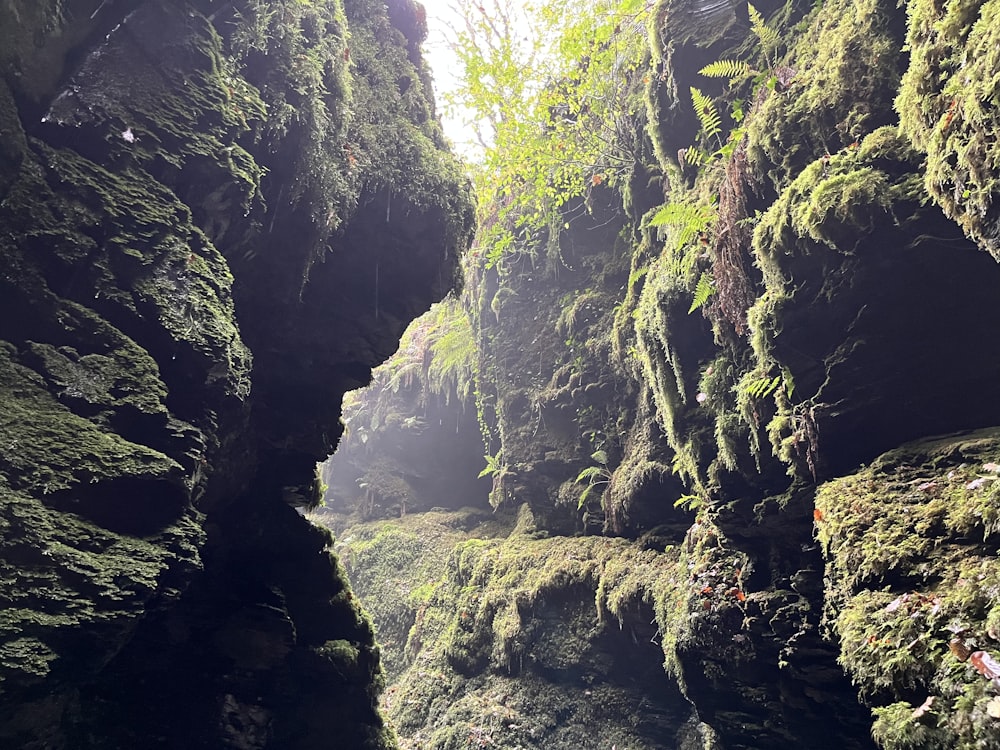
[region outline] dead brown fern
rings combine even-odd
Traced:
[[[719,194],[718,216],[715,226],[716,233],[712,261],[712,273],[716,291],[706,311],[711,318],[728,323],[737,336],[743,336],[748,330],[746,313],[756,298],[754,281],[751,276],[751,250],[752,230],[746,220],[748,215],[746,191],[752,184],[746,153],[745,143],[741,143],[727,162]]]

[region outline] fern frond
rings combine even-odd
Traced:
[[[756,75],[758,71],[754,70],[747,62],[739,60],[733,60],[723,59],[710,63],[697,72],[702,75],[711,78],[727,78],[731,80],[736,80],[752,75]]]
[[[711,206],[700,204],[668,203],[659,209],[649,220],[649,226],[669,226],[679,230],[676,240],[676,247],[682,247],[690,242],[699,234],[709,228],[716,215],[715,209]]]
[[[687,168],[699,169],[710,160],[710,155],[703,149],[693,146],[686,148],[678,151],[678,163],[682,169]]]
[[[713,100],[695,87],[690,87],[693,105],[705,139],[710,140],[714,138],[721,141],[722,121]]]
[[[630,273],[626,287],[630,288],[640,280],[646,276],[649,270],[648,266],[644,265],[637,268]]]
[[[687,510],[696,510],[702,506],[703,502],[702,498],[694,494],[685,494],[676,499],[672,506],[675,508],[683,508]]]
[[[598,450],[591,454],[591,458],[595,461],[601,464],[607,464],[609,459],[606,451],[602,450]]]
[[[604,476],[604,468],[599,466],[591,466],[582,470],[578,475],[575,481],[577,483],[589,482],[589,483],[594,484]]]
[[[393,393],[397,393],[401,390],[409,390],[419,378],[423,371],[422,363],[413,361],[404,364],[397,369],[392,375],[387,384],[387,388]]]
[[[773,392],[781,382],[781,376],[776,376],[772,379],[768,379],[766,376],[752,381],[746,386],[746,391],[749,396],[758,399],[765,397]]]
[[[752,4],[748,4],[748,10],[751,23],[751,29],[758,38],[765,52],[768,53],[777,48],[781,42],[780,36],[776,30],[765,22],[762,15]]]
[[[702,307],[715,291],[713,277],[709,271],[703,271],[698,280],[694,293],[692,302],[688,312],[690,314]]]

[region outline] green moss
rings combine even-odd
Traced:
[[[0,341],[0,389],[5,407],[0,422],[0,441],[8,447],[0,461],[0,473],[13,485],[26,491],[43,495],[68,489],[80,483],[94,483],[122,477],[140,478],[180,483],[181,467],[165,455],[98,429],[90,422],[73,414],[50,394],[44,381],[34,372],[17,363],[13,347]]]
[[[999,501],[996,461],[1000,454],[1000,438],[993,430],[913,443],[880,457],[870,468],[821,486],[816,499],[818,536],[828,560],[827,618],[842,647],[840,659],[863,695],[876,704],[874,735],[887,748],[933,747],[978,748],[985,737],[995,736],[983,711],[991,693],[990,682],[960,657],[962,649],[1000,652],[996,598],[1000,593],[1000,567],[992,551],[998,530],[997,516]],[[906,700],[914,696],[933,696],[933,710],[916,712]]]
[[[352,99],[351,59],[357,54],[348,47],[348,23],[341,0],[263,2],[250,0],[235,10],[231,19],[222,14],[218,27],[224,34],[239,76],[228,75],[224,82],[234,90],[234,106],[243,107],[235,95],[259,97],[265,110],[259,120],[248,119],[256,137],[265,146],[261,158],[284,183],[272,188],[278,202],[303,208],[313,223],[315,247],[307,248],[307,265],[320,257],[330,233],[336,230],[355,209],[361,187],[358,161],[364,154],[351,144],[348,131],[356,107]],[[376,13],[371,21],[384,18],[384,13]],[[365,23],[359,21],[359,34]]]
[[[6,477],[0,474],[0,509],[6,522],[0,550],[0,581],[6,582],[0,601],[0,679],[13,685],[29,683],[52,672],[99,666],[117,650],[120,639],[142,617],[150,600],[169,601],[181,593],[173,586],[200,566],[198,551],[205,539],[196,515],[190,512],[146,537],[117,533],[87,520],[84,516],[56,509],[10,486]],[[80,457],[81,472],[86,472],[89,456]]]
[[[927,154],[926,189],[938,205],[964,229],[965,233],[1000,260],[1000,228],[994,197],[997,191],[995,167],[1000,157],[997,135],[999,120],[994,104],[1000,35],[1000,3],[957,0],[941,4],[925,0],[906,2],[908,20],[907,45],[911,59],[895,102],[902,128],[915,147]]]
[[[810,242],[824,244],[834,251],[849,253],[860,243],[859,238],[869,233],[877,226],[897,219],[893,208],[900,203],[909,207],[915,201],[912,178],[916,172],[917,158],[893,128],[883,128],[867,137],[857,145],[814,161],[786,188],[763,216],[754,233],[754,249],[763,268],[765,285],[771,293],[784,288],[782,256],[810,251]]]
[[[873,738],[884,748],[894,748],[900,750],[942,750],[949,747],[925,721],[915,715],[915,707],[907,702],[898,702],[891,705],[874,709],[875,722],[872,731]]]
[[[676,456],[675,467],[682,478],[696,486],[703,486],[706,480],[704,448],[712,444],[712,426],[707,414],[699,409],[687,369],[698,364],[685,359],[693,347],[679,345],[681,340],[701,334],[709,347],[711,340],[697,318],[689,317],[688,310],[690,305],[688,280],[676,274],[671,267],[669,253],[665,253],[651,265],[633,316],[641,377],[649,386],[653,395],[656,417],[660,423]]]
[[[367,0],[347,0],[344,5],[351,28],[350,54],[354,62],[353,105],[356,113],[349,134],[357,161],[352,166],[365,176],[363,188],[369,195],[383,190],[390,196],[402,196],[407,201],[399,210],[437,211],[445,224],[446,250],[454,262],[468,243],[473,219],[470,186],[459,161],[444,149],[444,139],[434,113],[428,75],[409,58],[406,37],[381,11],[383,4]],[[419,16],[412,0],[399,0],[397,13]],[[410,26],[405,31],[419,36],[421,29]]]
[[[826,380],[812,376],[808,386],[796,381],[802,367],[793,368],[776,351],[787,321],[798,319],[803,305],[840,307],[836,312],[846,330],[853,328],[857,307],[839,301],[849,298],[866,262],[865,253],[878,252],[882,245],[871,240],[876,234],[896,232],[900,223],[913,221],[923,202],[919,185],[919,159],[895,128],[881,127],[858,143],[810,163],[784,190],[756,224],[752,247],[763,276],[764,290],[747,313],[755,367],[741,376],[740,411],[745,417],[755,412],[769,414],[767,428],[773,453],[805,478],[816,470],[814,409],[835,368],[850,358],[858,339],[847,337],[823,359]],[[768,400],[774,403],[761,412],[758,402],[764,399],[749,397],[755,383],[780,377],[781,387],[768,389]]]
[[[808,165],[825,154],[834,154],[858,141],[877,128],[893,121],[891,102],[899,81],[898,52],[901,42],[891,23],[896,4],[877,0],[835,0],[816,7],[802,23],[803,31],[795,36],[787,55],[777,64],[794,75],[786,90],[769,92],[747,119],[748,153],[757,170],[770,176],[775,188],[780,191]]]
[[[706,646],[709,630],[702,621],[739,602],[732,589],[743,559],[723,553],[716,530],[705,523],[683,551],[672,547],[665,552],[643,549],[625,540],[594,537],[533,538],[534,519],[524,506],[513,530],[491,523],[462,533],[458,529],[469,525],[462,512],[418,514],[394,521],[352,527],[342,534],[338,549],[350,564],[356,592],[374,612],[381,640],[397,638],[404,609],[399,602],[408,601],[409,631],[404,649],[388,644],[391,673],[385,700],[388,715],[404,739],[437,748],[465,747],[470,737],[501,747],[577,747],[584,731],[623,746],[647,747],[629,700],[607,677],[585,676],[606,669],[607,656],[594,645],[633,627],[636,613],[653,607],[664,643],[665,659],[679,680],[684,675],[675,650],[695,651]],[[552,714],[571,711],[577,719],[563,722]],[[702,593],[716,585],[719,593]]]
[[[250,353],[239,337],[231,293],[233,278],[221,254],[192,223],[191,211],[168,190],[139,168],[124,168],[113,173],[71,151],[52,149],[39,142],[33,143],[46,172],[40,173],[33,165],[25,168],[7,203],[10,211],[22,214],[10,220],[16,228],[31,222],[23,228],[30,246],[47,246],[63,265],[60,271],[83,262],[97,298],[103,298],[137,316],[152,308],[160,323],[178,344],[199,358],[209,384],[221,383],[228,392],[242,399],[249,393]],[[105,237],[99,248],[91,236],[99,226]]]

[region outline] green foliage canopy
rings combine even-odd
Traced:
[[[643,0],[541,0],[522,4],[509,0],[459,1],[461,21],[453,30],[451,44],[462,66],[459,83],[447,100],[450,107],[466,113],[483,152],[473,171],[479,203],[479,244],[489,266],[504,270],[506,262],[551,229],[551,240],[568,218],[563,215],[568,203],[603,183],[613,184],[631,166],[626,123],[640,104],[633,91],[646,51],[645,19],[651,7]]]

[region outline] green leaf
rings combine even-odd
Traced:
[[[701,126],[703,136],[707,140],[716,139],[721,141],[722,120],[712,99],[706,95],[697,88],[692,86],[690,90],[695,111]]]
[[[781,42],[780,35],[764,21],[763,17],[757,9],[752,4],[748,4],[748,10],[751,23],[751,29],[758,38],[766,54],[768,54],[779,46]]]
[[[703,505],[703,500],[698,495],[686,494],[681,496],[673,503],[673,507],[676,508],[683,507],[688,510],[696,510]]]
[[[685,246],[703,232],[707,230],[716,217],[716,212],[714,207],[702,204],[668,203],[660,208],[648,221],[648,226],[668,226],[678,229],[675,246],[679,248]]]
[[[501,461],[499,452],[494,457],[487,454],[484,455],[487,466],[478,474],[477,478],[482,478],[488,476],[495,476],[504,472],[504,467]]]
[[[608,457],[607,453],[603,450],[598,450],[591,454],[592,459],[600,464],[606,465],[608,462]]]
[[[709,271],[703,271],[700,276],[694,292],[693,299],[687,314],[690,314],[702,307],[715,291],[713,278]]]
[[[726,78],[734,80],[754,75],[759,71],[752,69],[746,61],[722,59],[711,63],[699,70],[699,74],[711,78]]]
[[[578,475],[575,481],[577,483],[589,482],[592,485],[605,476],[605,468],[598,466],[591,466],[582,470]]]
[[[781,376],[776,376],[772,379],[765,377],[753,380],[746,386],[746,391],[749,396],[758,399],[763,398],[771,394],[777,388],[781,381]]]

